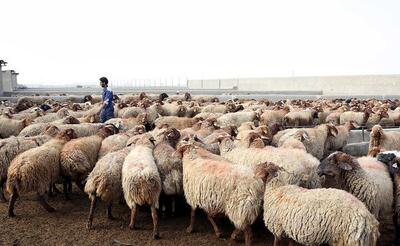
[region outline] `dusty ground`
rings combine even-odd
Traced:
[[[217,219],[217,223],[221,226],[225,239],[218,239],[213,232],[211,226],[205,216],[200,211],[197,213],[196,232],[192,234],[185,233],[185,229],[189,222],[188,211],[184,208],[179,208],[184,213],[173,218],[164,218],[160,216],[160,240],[155,241],[151,239],[152,225],[150,214],[145,207],[138,213],[137,225],[141,228],[137,231],[128,230],[130,211],[126,206],[117,204],[113,208],[113,215],[118,218],[112,222],[106,219],[105,212],[106,208],[103,202],[98,203],[93,223],[93,229],[89,231],[85,228],[89,207],[89,201],[83,193],[75,190],[71,201],[65,201],[61,194],[50,198],[49,202],[57,211],[51,214],[46,212],[36,201],[34,195],[24,195],[17,202],[15,211],[17,216],[13,218],[7,218],[7,204],[0,203],[0,245],[101,245],[121,245],[113,240],[126,244],[136,245],[244,245],[244,243],[231,242],[228,238],[234,227],[224,219]],[[254,227],[254,245],[272,245],[273,237],[263,226],[259,221]]]
[[[7,218],[7,204],[0,203],[0,245],[79,245],[145,245],[244,245],[244,242],[234,242],[229,239],[229,235],[233,230],[233,226],[224,218],[216,219],[224,235],[223,239],[216,238],[211,226],[202,212],[198,210],[196,224],[196,232],[192,234],[185,233],[185,229],[189,221],[189,211],[187,207],[179,207],[180,214],[175,217],[160,217],[160,231],[161,239],[156,241],[151,239],[152,225],[150,213],[146,208],[141,209],[138,216],[137,225],[141,228],[135,232],[128,229],[130,210],[124,205],[116,204],[113,208],[113,214],[117,219],[113,221],[107,220],[105,213],[106,208],[104,203],[99,201],[93,223],[93,229],[89,231],[85,228],[89,207],[87,196],[78,190],[74,190],[72,201],[65,201],[62,195],[58,195],[49,199],[49,203],[57,209],[56,213],[49,214],[37,203],[34,195],[24,195],[17,202],[15,211],[17,216],[13,218]],[[273,245],[273,237],[264,227],[262,221],[258,221],[253,227],[253,245]],[[378,245],[391,245],[386,239],[391,238],[393,233],[380,238]]]

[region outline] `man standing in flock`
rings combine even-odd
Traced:
[[[113,93],[111,89],[108,86],[108,80],[106,77],[102,77],[98,80],[100,80],[100,86],[103,87],[102,98],[102,103],[100,117],[101,122],[103,123],[110,119],[114,117],[113,97]]]

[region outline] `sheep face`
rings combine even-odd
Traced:
[[[46,128],[43,133],[43,134],[48,135],[54,137],[60,132],[59,128],[58,128],[55,126],[53,125],[51,125],[47,127]]]
[[[372,127],[370,135],[371,139],[371,145],[374,147],[379,147],[381,138],[383,135],[383,130],[381,126],[377,125],[373,126],[375,127]]]
[[[389,152],[382,152],[377,155],[377,160],[383,163],[388,166],[389,173],[393,175],[395,174],[399,174],[400,172],[400,157],[397,157],[395,153]]]
[[[60,132],[57,136],[58,139],[62,139],[68,141],[72,139],[78,138],[77,137],[77,135],[74,130],[69,128],[70,129],[66,129]]]
[[[334,179],[338,182],[343,172],[349,171],[359,167],[357,160],[353,157],[349,155],[339,151],[337,151],[328,156],[328,157],[321,162],[318,168],[318,175],[321,176],[325,176],[328,178]]]
[[[278,176],[278,172],[283,169],[279,167],[273,163],[269,162],[264,162],[266,163],[261,163],[256,166],[254,171],[255,177],[261,178],[265,184],[266,183],[267,183],[272,179]]]

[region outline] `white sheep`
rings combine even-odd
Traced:
[[[135,223],[138,210],[138,206],[145,205],[149,205],[151,208],[151,213],[153,221],[153,239],[159,239],[158,217],[157,212],[159,195],[160,195],[162,188],[161,181],[153,155],[154,143],[151,142],[155,140],[147,135],[145,135],[137,141],[134,147],[127,156],[124,161],[122,171],[122,184],[125,200],[131,211],[131,219],[129,227],[132,229],[136,228]]]
[[[355,196],[363,202],[372,214],[374,214],[377,219],[386,219],[388,215],[391,217],[392,206],[393,202],[393,185],[388,170],[384,164],[371,157],[366,157],[356,158],[345,153],[337,151],[328,156],[326,159],[321,162],[318,171],[319,175],[324,175],[329,187],[339,188],[347,191]]]
[[[379,232],[378,228],[379,224],[375,217],[370,213],[363,203],[352,195],[344,191],[336,189],[313,189],[309,190],[295,185],[290,185],[281,175],[282,171],[278,171],[278,176],[274,170],[268,173],[267,177],[273,177],[266,185],[264,196],[264,223],[268,230],[271,231],[275,238],[274,245],[280,245],[280,241],[285,237],[289,238],[303,245],[318,245],[325,244],[341,246],[351,245],[366,246],[374,246],[379,236]]]
[[[380,125],[376,125],[372,127],[370,135],[369,150],[371,150],[375,147],[377,147],[381,149],[389,151],[392,150],[400,150],[400,132],[393,131],[389,132],[385,132],[381,126]]]
[[[49,205],[44,199],[44,195],[58,179],[60,174],[60,152],[65,143],[76,136],[72,129],[68,129],[63,131],[62,131],[53,139],[42,145],[42,146],[30,149],[20,154],[14,158],[10,165],[8,170],[6,187],[9,194],[11,194],[10,199],[8,213],[8,217],[14,217],[14,207],[17,198],[22,194],[34,191],[37,193],[39,203],[49,212],[53,212],[54,208]]]
[[[256,167],[256,175],[252,168],[239,165],[235,165],[221,157],[213,154],[204,149],[191,144],[182,144],[177,151],[183,158],[183,187],[186,200],[192,209],[190,224],[186,231],[190,233],[194,230],[195,212],[197,207],[203,209],[207,214],[209,220],[213,227],[217,237],[221,237],[221,233],[213,218],[218,214],[223,214],[227,216],[234,225],[236,229],[232,235],[234,239],[240,231],[244,231],[246,245],[251,245],[252,232],[251,226],[261,213],[263,190],[264,190],[263,175],[263,168],[265,164],[261,164]]]
[[[258,163],[271,162],[285,169],[289,172],[286,177],[288,181],[300,179],[302,187],[312,188],[321,187],[320,178],[317,173],[319,162],[316,158],[300,149],[280,148],[276,148],[271,146],[267,146],[264,148],[237,148],[232,140],[228,137],[222,136],[224,137],[218,139],[220,142],[220,150],[221,156],[238,165],[245,165],[254,168]]]
[[[107,217],[112,220],[113,218],[111,210],[113,202],[118,201],[123,193],[122,190],[122,183],[121,179],[122,171],[122,166],[127,155],[131,151],[132,147],[126,147],[122,149],[114,152],[112,152],[107,154],[97,162],[94,168],[88,177],[84,190],[88,194],[91,204],[87,225],[88,230],[92,227],[93,217],[95,209],[98,197],[107,204]]]
[[[0,201],[6,201],[3,191],[3,186],[7,179],[7,173],[9,165],[14,158],[19,154],[24,152],[28,150],[42,145],[50,140],[54,136],[60,131],[54,126],[49,126],[43,134],[38,136],[32,137],[11,137],[6,139],[0,140]]]

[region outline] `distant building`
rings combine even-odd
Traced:
[[[3,96],[4,94],[3,86],[2,71],[2,67],[6,65],[7,64],[4,60],[0,60],[0,96]]]
[[[187,80],[187,86],[189,89],[230,90],[258,92],[278,93],[285,92],[292,92],[298,94],[307,94],[333,96],[382,95],[400,95],[400,75],[395,74],[393,75],[364,75],[342,76],[326,76],[304,77],[292,77],[248,78],[224,79]]]
[[[13,70],[4,70],[6,71],[2,71],[3,92],[7,94],[12,92],[16,90],[18,85],[17,84],[17,77],[18,73],[17,73]]]

